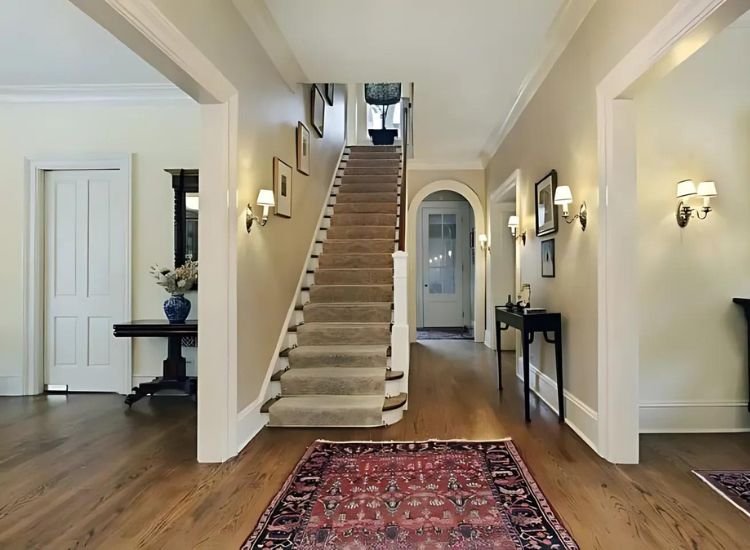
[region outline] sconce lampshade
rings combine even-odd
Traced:
[[[517,228],[519,225],[519,219],[517,215],[513,215],[509,217],[508,223],[508,227],[511,228]]]
[[[258,195],[257,202],[258,206],[271,207],[275,206],[275,201],[273,191],[268,189],[261,189]]]
[[[696,187],[694,181],[690,180],[682,180],[677,185],[677,193],[676,195],[678,199],[684,198],[696,195],[697,193]]]
[[[488,238],[486,234],[481,234],[479,235],[478,236],[478,240],[481,245],[483,245],[487,243],[488,242]]]
[[[702,197],[714,197],[718,195],[718,194],[715,182],[711,181],[704,181],[699,184],[697,190],[697,194]]]
[[[554,204],[559,205],[567,205],[573,202],[572,192],[569,186],[558,186],[555,193],[554,200]]]

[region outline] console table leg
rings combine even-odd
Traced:
[[[501,330],[500,325],[498,322],[496,325],[496,342],[498,378],[498,385],[499,391],[503,391],[502,374],[502,357],[500,341],[501,341]]]
[[[525,420],[527,423],[531,421],[530,412],[530,368],[529,345],[529,336],[525,331],[522,335],[523,345],[522,344],[523,360],[524,391]]]
[[[563,373],[563,352],[561,331],[557,330],[555,334],[555,347],[556,369],[558,397],[559,422],[564,424],[565,418],[564,384]]]

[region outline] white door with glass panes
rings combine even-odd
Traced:
[[[463,218],[465,210],[461,205],[422,206],[422,292],[423,324],[424,328],[451,327],[460,327],[464,325],[463,302],[463,270],[464,247],[469,245],[464,241]]]

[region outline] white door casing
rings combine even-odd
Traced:
[[[124,297],[129,295],[128,253],[129,245],[129,190],[125,176],[120,170],[91,170],[87,171],[49,171],[45,173],[45,225],[44,268],[45,278],[44,352],[45,384],[66,385],[70,391],[122,392],[124,375],[130,370],[128,349],[112,337],[112,323],[128,320],[130,314]]]
[[[422,327],[459,327],[464,325],[464,268],[464,236],[468,233],[465,229],[465,209],[459,204],[442,203],[434,206],[423,205],[421,209],[422,216],[421,247],[421,263]]]

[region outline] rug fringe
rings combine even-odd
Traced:
[[[404,443],[420,443],[443,442],[455,442],[478,443],[505,442],[512,441],[512,437],[504,437],[506,438],[492,439],[444,439],[434,438],[423,440],[340,440],[317,439],[314,443],[329,443],[352,444],[381,444]]]

